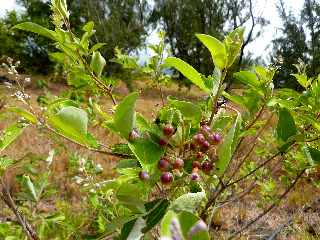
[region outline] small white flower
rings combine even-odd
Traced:
[[[31,78],[27,77],[26,79],[25,77],[25,82],[30,83],[31,82]]]

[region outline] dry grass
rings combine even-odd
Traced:
[[[275,239],[320,239],[320,191],[306,183],[300,183],[293,191],[282,205],[260,221],[247,233],[246,237],[241,237],[238,239],[263,239],[279,229],[279,233]],[[80,196],[75,186],[67,180],[65,175],[69,153],[76,152],[93,160],[98,163],[101,163],[104,168],[103,177],[107,179],[111,178],[115,176],[115,172],[112,170],[118,160],[117,158],[91,152],[72,143],[62,140],[58,142],[52,139],[48,139],[46,134],[41,133],[36,127],[29,127],[17,141],[4,152],[4,154],[16,159],[24,157],[28,152],[45,158],[51,149],[63,146],[68,150],[60,153],[54,158],[53,169],[55,181],[60,182],[60,187],[70,195],[75,195],[75,202],[80,200]],[[258,215],[261,211],[257,206],[257,195],[251,194],[218,211],[214,217],[215,231],[220,235],[220,239],[225,239],[224,235],[226,230],[238,228],[249,220]],[[141,83],[141,96],[137,103],[136,110],[151,120],[159,108],[161,103],[158,90],[146,88]],[[164,90],[165,96],[172,95],[180,98],[193,100],[202,97],[200,93],[195,89],[189,90],[188,89],[180,90],[176,87],[172,87]],[[92,127],[90,130],[101,142],[107,145],[118,143],[120,139],[115,135],[97,127]],[[31,86],[26,91],[31,95],[32,105],[37,108],[36,97],[44,92]],[[58,84],[50,84],[50,91],[56,95],[63,91],[64,87]],[[121,99],[128,91],[122,86],[116,90],[117,98]],[[107,99],[103,101],[104,110],[109,111],[112,107],[111,101]],[[7,123],[0,123],[0,131],[4,128]]]

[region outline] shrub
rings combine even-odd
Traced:
[[[28,217],[37,228],[33,229],[16,207],[2,178],[2,197],[6,205],[14,212],[23,230],[31,239],[60,237],[64,239],[71,238],[94,238],[135,239],[160,234],[162,239],[208,239],[217,233],[212,227],[213,217],[217,210],[251,192],[254,187],[259,192],[262,213],[238,229],[230,229],[228,239],[236,237],[279,204],[290,192],[300,179],[307,178],[313,182],[311,173],[319,167],[320,159],[319,141],[320,81],[317,77],[308,79],[303,71],[295,76],[305,91],[301,93],[286,89],[274,90],[272,80],[277,69],[271,67],[265,68],[258,66],[249,71],[238,72],[233,76],[245,85],[245,90],[238,95],[225,92],[224,81],[229,68],[238,56],[243,40],[243,29],[239,28],[228,34],[222,42],[211,36],[200,34],[195,35],[210,51],[215,67],[212,75],[204,76],[186,62],[173,57],[166,58],[160,68],[175,68],[208,96],[205,100],[190,102],[172,98],[162,99],[162,106],[154,120],[148,120],[134,110],[139,94],[134,91],[118,103],[112,92],[112,83],[102,75],[106,62],[98,50],[102,45],[89,46],[89,39],[94,33],[94,24],[90,21],[83,29],[83,35],[78,37],[71,31],[66,1],[52,0],[52,7],[55,30],[50,30],[36,24],[28,22],[16,25],[15,28],[36,33],[53,40],[65,60],[69,82],[73,85],[84,85],[93,98],[102,94],[110,97],[114,105],[113,115],[104,112],[98,102],[88,101],[88,109],[83,109],[79,103],[68,99],[58,98],[48,104],[42,112],[34,111],[21,84],[15,87],[15,96],[24,103],[25,108],[7,105],[4,110],[15,113],[21,117],[3,132],[0,144],[0,151],[5,150],[29,125],[35,125],[92,151],[120,158],[116,168],[119,177],[106,181],[97,177],[99,167],[90,161],[80,160],[82,172],[86,173],[88,182],[79,176],[76,180],[86,194],[87,200],[80,203],[83,211],[70,213],[61,203],[55,215]],[[27,191],[28,201],[36,205],[43,196],[48,176],[23,176],[21,183]],[[89,124],[100,123],[100,127],[118,135],[124,141],[113,146],[107,146],[96,139],[89,131]],[[16,162],[3,156],[0,161],[1,175]],[[279,164],[282,170],[279,180],[273,177],[272,173]],[[219,101],[222,96],[229,100],[230,104]],[[48,163],[52,162],[53,152],[48,156]],[[88,225],[82,222],[91,218]]]

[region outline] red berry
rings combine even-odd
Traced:
[[[199,169],[201,166],[199,161],[193,161],[192,164],[192,168],[195,169],[195,168]]]
[[[173,169],[179,169],[183,168],[184,164],[184,162],[181,158],[177,158],[174,163],[173,165]]]
[[[145,171],[140,171],[139,173],[139,177],[142,181],[146,181],[150,179],[150,178],[149,174]]]
[[[168,171],[170,169],[171,165],[168,159],[164,158],[161,158],[158,163],[158,169],[164,172],[164,171]]]
[[[199,145],[201,145],[205,140],[205,138],[203,134],[199,133],[197,134],[193,137],[193,138],[196,144],[197,143]]]
[[[216,145],[220,143],[222,139],[221,135],[217,133],[213,134],[212,134],[208,136],[208,139],[211,144]]]
[[[191,180],[194,181],[198,181],[200,178],[199,174],[197,172],[193,172],[192,174],[191,172]]]
[[[166,124],[163,129],[163,134],[167,136],[169,136],[173,135],[174,131],[175,131],[174,127],[170,124]]]
[[[140,137],[140,136],[139,132],[135,129],[133,129],[129,134],[129,141],[132,141],[130,142],[134,141]]]
[[[168,172],[163,172],[160,178],[160,179],[163,184],[169,184],[173,181],[173,177],[172,173]]]
[[[203,172],[208,173],[212,170],[213,167],[211,162],[207,161],[206,161],[202,163],[201,168]]]
[[[166,139],[162,138],[160,138],[159,143],[160,146],[165,146],[169,143],[168,142]]]
[[[204,141],[201,146],[201,149],[204,151],[208,151],[210,147],[210,145],[208,141]]]

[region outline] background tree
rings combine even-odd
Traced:
[[[221,37],[225,32],[236,28],[242,26],[250,20],[252,21],[252,26],[248,31],[249,33],[245,41],[239,60],[236,64],[238,69],[242,66],[244,55],[244,48],[258,35],[253,35],[253,30],[258,24],[261,25],[267,24],[265,20],[254,15],[252,1],[238,0],[214,0],[216,1],[208,0],[195,1],[191,0],[155,0],[153,11],[150,20],[154,25],[163,27],[167,34],[168,40],[171,46],[173,55],[182,59],[188,62],[203,74],[211,74],[213,70],[210,54],[195,37],[195,33],[203,33],[211,35],[221,39]]]
[[[45,38],[35,35],[31,36],[22,32],[12,31],[11,28],[19,22],[30,21],[48,27],[50,26],[50,7],[48,3],[37,0],[20,0],[16,2],[26,10],[19,14],[14,11],[9,12],[0,22],[0,39],[1,45],[0,52],[0,56],[8,56],[21,61],[21,65],[22,69],[28,69],[34,72],[47,73],[51,70],[52,65],[49,60],[48,53],[49,51],[53,50],[53,46]]]
[[[307,74],[310,76],[314,76],[320,74],[320,38],[319,40],[320,32],[320,3],[313,0],[305,0],[303,7],[300,13],[300,17],[296,17],[290,12],[286,12],[286,7],[284,1],[279,0],[278,5],[279,14],[283,22],[283,26],[281,30],[282,35],[279,37],[273,40],[274,52],[274,57],[273,62],[278,64],[278,60],[280,59],[280,68],[275,77],[275,87],[287,87],[302,90],[301,87],[296,80],[291,74],[296,72],[296,68],[292,65],[297,63],[299,59],[308,65]],[[305,34],[310,32],[310,35]]]

